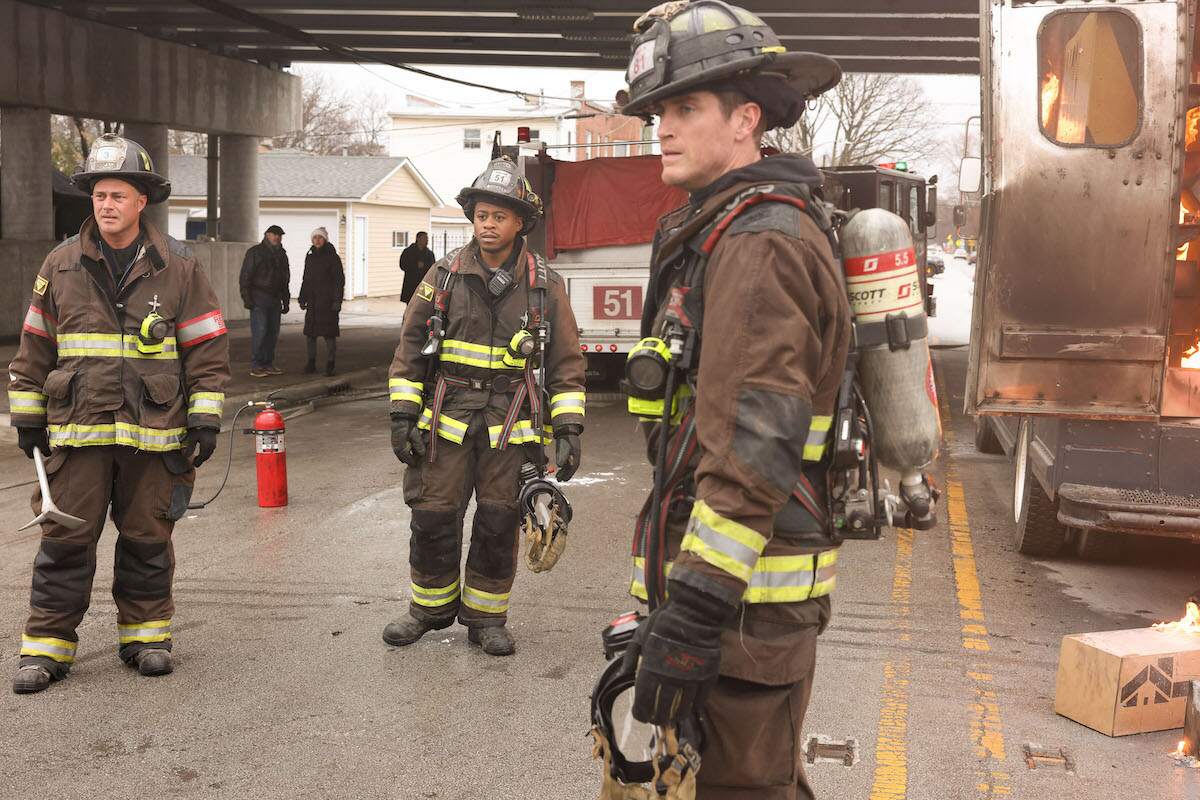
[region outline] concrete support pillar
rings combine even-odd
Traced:
[[[219,190],[220,137],[210,132],[207,136],[206,180],[206,235],[213,240],[219,239]]]
[[[49,241],[54,239],[54,220],[51,177],[52,173],[50,122],[50,114],[47,109],[11,106],[5,106],[0,111],[0,227],[0,239]]]
[[[149,154],[157,173],[169,179],[169,158],[168,129],[166,125],[160,124],[125,123],[124,134],[126,138],[131,139],[144,147]],[[142,214],[145,219],[164,233],[169,233],[168,224],[168,201],[148,207]]]
[[[258,136],[226,135],[220,137],[220,154],[219,171],[221,220],[220,225],[221,239],[225,241],[246,242],[257,242],[263,237],[259,227],[258,154]]]

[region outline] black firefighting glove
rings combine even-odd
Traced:
[[[555,429],[556,450],[557,480],[561,482],[569,481],[575,474],[581,462],[581,439],[582,427],[574,424],[565,424]]]
[[[191,457],[195,453],[192,463],[193,468],[198,468],[211,457],[216,448],[218,431],[212,428],[188,428],[185,447],[185,455]]]
[[[34,456],[34,448],[39,448],[44,456],[49,456],[50,450],[47,429],[43,427],[18,427],[18,446],[31,460]]]
[[[393,414],[391,418],[391,440],[393,452],[400,461],[408,466],[416,466],[426,454],[426,447],[420,430],[417,426],[417,418],[411,415]]]
[[[736,614],[736,608],[709,594],[677,581],[671,581],[668,599],[639,627],[624,656],[627,671],[637,667],[632,714],[639,721],[663,726],[675,723],[701,711],[708,694],[717,679],[720,657],[719,641],[723,625]]]

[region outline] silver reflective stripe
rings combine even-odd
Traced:
[[[20,655],[42,655],[60,662],[69,663],[73,661],[76,653],[76,646],[71,642],[50,637],[33,637],[23,634]]]
[[[59,334],[57,341],[60,354],[64,356],[75,355],[93,355],[117,357],[121,355],[124,348],[123,338],[118,335],[105,336],[104,338],[93,338],[85,336],[73,336],[69,334]]]
[[[498,594],[485,592],[466,586],[463,592],[463,603],[472,609],[486,613],[502,613],[508,610],[510,593]]]
[[[760,555],[759,551],[722,533],[700,521],[694,514],[691,519],[688,534],[697,538],[708,547],[732,558],[750,570],[752,570]]]
[[[56,327],[47,315],[35,307],[31,305],[28,310],[24,323],[24,327],[34,333],[43,335],[47,338],[51,338],[56,336]]]
[[[47,408],[47,396],[43,394],[34,392],[27,392],[9,391],[8,396],[11,413],[45,416]]]
[[[181,346],[188,347],[227,332],[221,312],[217,310],[196,319],[186,321],[177,328],[176,335]]]
[[[456,581],[448,587],[428,588],[422,587],[415,583],[411,583],[412,597],[413,602],[419,605],[433,607],[445,605],[451,602],[458,597],[460,592],[459,583]]]
[[[217,415],[222,414],[224,398],[223,394],[212,393],[212,397],[205,394],[198,393],[192,395],[188,411],[189,414],[199,414],[208,413]]]
[[[813,582],[813,574],[811,570],[784,571],[769,572],[756,570],[752,575],[748,585],[754,589],[771,589],[809,587]]]

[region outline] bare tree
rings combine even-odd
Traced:
[[[51,148],[52,160],[56,168],[68,175],[72,174],[86,159],[92,144],[96,138],[105,133],[120,133],[122,129],[120,122],[85,119],[75,116],[63,116],[53,115],[51,119]]]
[[[819,99],[792,128],[768,133],[763,141],[785,152],[797,152],[812,156],[817,151],[829,148],[832,163],[837,166],[871,163],[886,159],[915,160],[924,158],[937,151],[941,144],[939,138],[930,136],[925,125],[928,120],[928,103],[919,84],[911,78],[890,74],[850,73],[845,75],[836,88]]]
[[[300,72],[303,81],[301,128],[273,138],[272,143],[276,149],[293,149],[320,155],[342,154],[353,155],[378,155],[386,150],[383,140],[390,122],[384,109],[386,100],[375,94],[356,96],[336,84],[324,72]]]
[[[173,155],[206,155],[208,139],[207,134],[190,131],[171,129],[169,133],[169,153]]]

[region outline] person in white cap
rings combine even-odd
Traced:
[[[325,339],[327,354],[325,375],[335,374],[336,340],[340,333],[339,316],[343,298],[345,277],[343,265],[334,245],[330,242],[326,228],[318,227],[311,234],[312,246],[306,255],[301,289],[299,295],[299,305],[305,312],[304,334],[307,339],[307,361],[304,372],[316,373],[317,336]]]

